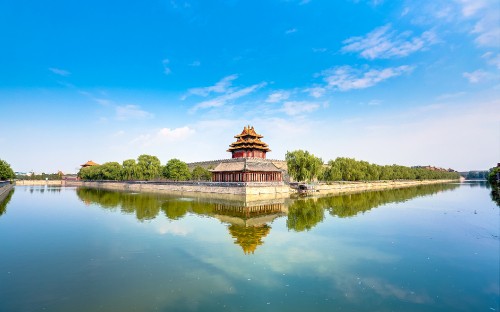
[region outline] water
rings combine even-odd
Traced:
[[[0,311],[347,311],[499,311],[499,209],[490,197],[490,191],[483,183],[431,186],[313,199],[275,200],[252,203],[229,200],[123,193],[99,190],[50,187],[17,187],[7,202],[0,206]]]

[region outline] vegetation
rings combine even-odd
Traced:
[[[287,152],[285,158],[287,163],[289,175],[297,181],[309,181],[313,180],[319,176],[322,170],[323,162],[321,159],[311,154],[307,151],[299,150],[295,150],[297,151]]]
[[[163,167],[163,177],[170,180],[180,181],[184,181],[192,179],[191,178],[191,173],[186,163],[175,158],[168,161],[165,167]]]
[[[210,181],[212,176],[211,172],[209,170],[202,167],[198,165],[193,170],[191,174],[192,179],[198,181]]]
[[[439,179],[459,179],[460,176],[458,172],[454,172],[431,170],[423,168],[414,168],[397,165],[389,165],[383,166],[369,163],[365,161],[358,161],[352,158],[346,158],[340,157],[336,159],[328,162],[328,168],[324,171],[323,180],[326,181],[363,181],[386,180],[416,180]]]
[[[470,171],[466,172],[462,172],[461,174],[465,179],[470,180],[487,180],[488,178],[489,171]]]
[[[13,179],[15,178],[15,174],[11,167],[10,166],[6,161],[0,159],[0,180],[4,181],[7,180]]]
[[[488,182],[493,186],[499,186],[500,172],[500,167],[493,167],[495,168],[491,168],[487,177]]]

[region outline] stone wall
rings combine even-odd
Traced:
[[[79,186],[136,192],[165,193],[175,193],[179,194],[188,193],[201,193],[224,194],[235,195],[247,197],[269,197],[273,198],[279,195],[288,195],[290,190],[289,186],[281,182],[277,182],[253,183],[249,182],[245,183],[241,182],[153,182],[139,181],[129,182],[107,181],[67,181],[65,186]]]
[[[379,190],[399,188],[415,186],[422,185],[458,182],[458,180],[395,180],[393,181],[380,181],[358,182],[340,182],[322,183],[314,185],[314,192],[321,194],[336,194],[358,192],[364,191]]]
[[[0,182],[0,202],[1,202],[6,198],[10,191],[13,187],[13,183],[12,185],[9,181],[5,181]]]

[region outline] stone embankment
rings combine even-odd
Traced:
[[[393,181],[389,180],[387,181],[379,181],[357,182],[340,182],[322,183],[314,185],[313,189],[315,193],[324,194],[339,194],[360,192],[365,191],[369,191],[391,189],[416,186],[422,185],[435,184],[447,183],[454,182],[459,182],[459,180],[395,180]]]
[[[244,196],[248,200],[264,197],[273,198],[277,196],[282,197],[287,196],[290,191],[289,186],[279,182],[263,182],[257,183],[245,182],[196,182],[192,181],[188,182],[161,182],[129,181],[125,182],[119,181],[66,181],[65,186],[79,186],[115,190],[137,192],[162,193],[179,194],[199,193]]]
[[[0,184],[0,203],[6,198],[10,191],[13,187],[13,183],[12,185],[9,181],[1,181]]]
[[[251,183],[229,182],[162,182],[140,181],[66,181],[64,185],[69,186],[79,186],[124,191],[158,193],[182,194],[199,193],[197,194],[229,195],[245,196],[248,199],[254,199],[280,197],[287,197],[290,193],[297,192],[284,183]],[[354,193],[358,192],[400,188],[422,185],[455,182],[459,182],[452,180],[425,180],[421,181],[382,181],[360,182],[340,182],[322,183],[314,184],[309,194],[313,195],[336,194]]]

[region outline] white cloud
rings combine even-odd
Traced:
[[[463,77],[467,79],[471,83],[478,83],[489,79],[490,78],[490,74],[482,70],[475,70],[477,71],[469,72],[471,73],[465,72],[463,73]]]
[[[368,102],[368,105],[371,106],[377,106],[381,104],[383,102],[380,100],[372,100]]]
[[[499,5],[497,0],[456,0],[461,6],[461,12],[464,18],[474,20],[475,24],[470,33],[476,35],[476,43],[480,46],[492,46],[496,47],[500,46],[500,14]]]
[[[496,53],[490,52],[486,52],[486,53],[481,56],[488,62],[488,64],[495,66],[499,69],[500,69],[500,53],[494,54]]]
[[[311,97],[318,98],[322,97],[326,92],[326,89],[322,87],[310,87],[312,88],[308,88],[304,89],[304,92],[308,92]]]
[[[212,99],[205,101],[199,103],[192,108],[190,112],[194,112],[200,109],[219,107],[224,106],[227,102],[233,101],[254,92],[268,84],[265,82],[261,83],[257,84],[241,89],[234,91],[232,91]]]
[[[153,114],[141,109],[140,106],[134,105],[126,105],[122,106],[117,106],[115,107],[116,115],[116,119],[121,120],[138,119],[142,119],[149,118],[153,117]]]
[[[287,114],[287,115],[294,116],[303,113],[309,113],[314,111],[318,109],[321,105],[317,103],[313,102],[301,101],[288,101],[283,104],[283,106],[281,110]]]
[[[393,30],[390,24],[377,28],[364,36],[352,37],[343,41],[344,45],[342,48],[342,52],[359,52],[362,57],[368,59],[380,59],[396,57],[403,57],[415,52],[422,50],[437,42],[436,34],[432,31],[427,31],[418,36],[411,36],[411,32],[405,32],[399,33]]]
[[[238,78],[238,75],[234,74],[230,75],[223,78],[214,85],[212,86],[197,88],[193,88],[188,90],[189,94],[201,96],[205,97],[213,93],[225,93],[229,91],[231,86],[232,86],[232,81]]]
[[[188,137],[196,131],[193,130],[186,126],[182,127],[173,129],[167,128],[163,128],[159,130],[158,134],[161,138],[165,138],[171,140],[180,140],[184,139]]]
[[[176,128],[164,128],[156,130],[151,133],[142,134],[133,139],[130,143],[134,145],[138,144],[143,147],[152,146],[157,146],[165,142],[178,142],[183,141],[188,138],[195,133],[195,130],[187,126]]]
[[[189,64],[189,66],[196,67],[200,66],[201,64],[201,62],[196,60]]]
[[[285,34],[288,34],[286,35],[291,34],[297,32],[297,29],[295,28],[291,28],[293,29],[289,29],[285,31]]]
[[[290,92],[288,91],[282,90],[278,90],[280,91],[276,91],[270,94],[266,100],[267,103],[275,103],[283,101],[289,98],[290,96]]]
[[[168,75],[172,72],[169,66],[170,60],[168,59],[163,59],[162,62],[163,67],[164,71],[164,74]]]
[[[55,68],[49,68],[50,71],[55,74],[60,76],[64,76],[65,77],[70,75],[71,73],[69,71],[61,69]]]
[[[346,91],[353,89],[361,89],[371,87],[381,82],[390,78],[399,76],[403,74],[411,72],[414,68],[410,66],[405,65],[397,67],[391,67],[380,70],[377,69],[361,70],[348,66],[337,67],[326,70],[319,74],[320,76],[324,76],[324,79],[327,83],[327,87],[335,90]]]

